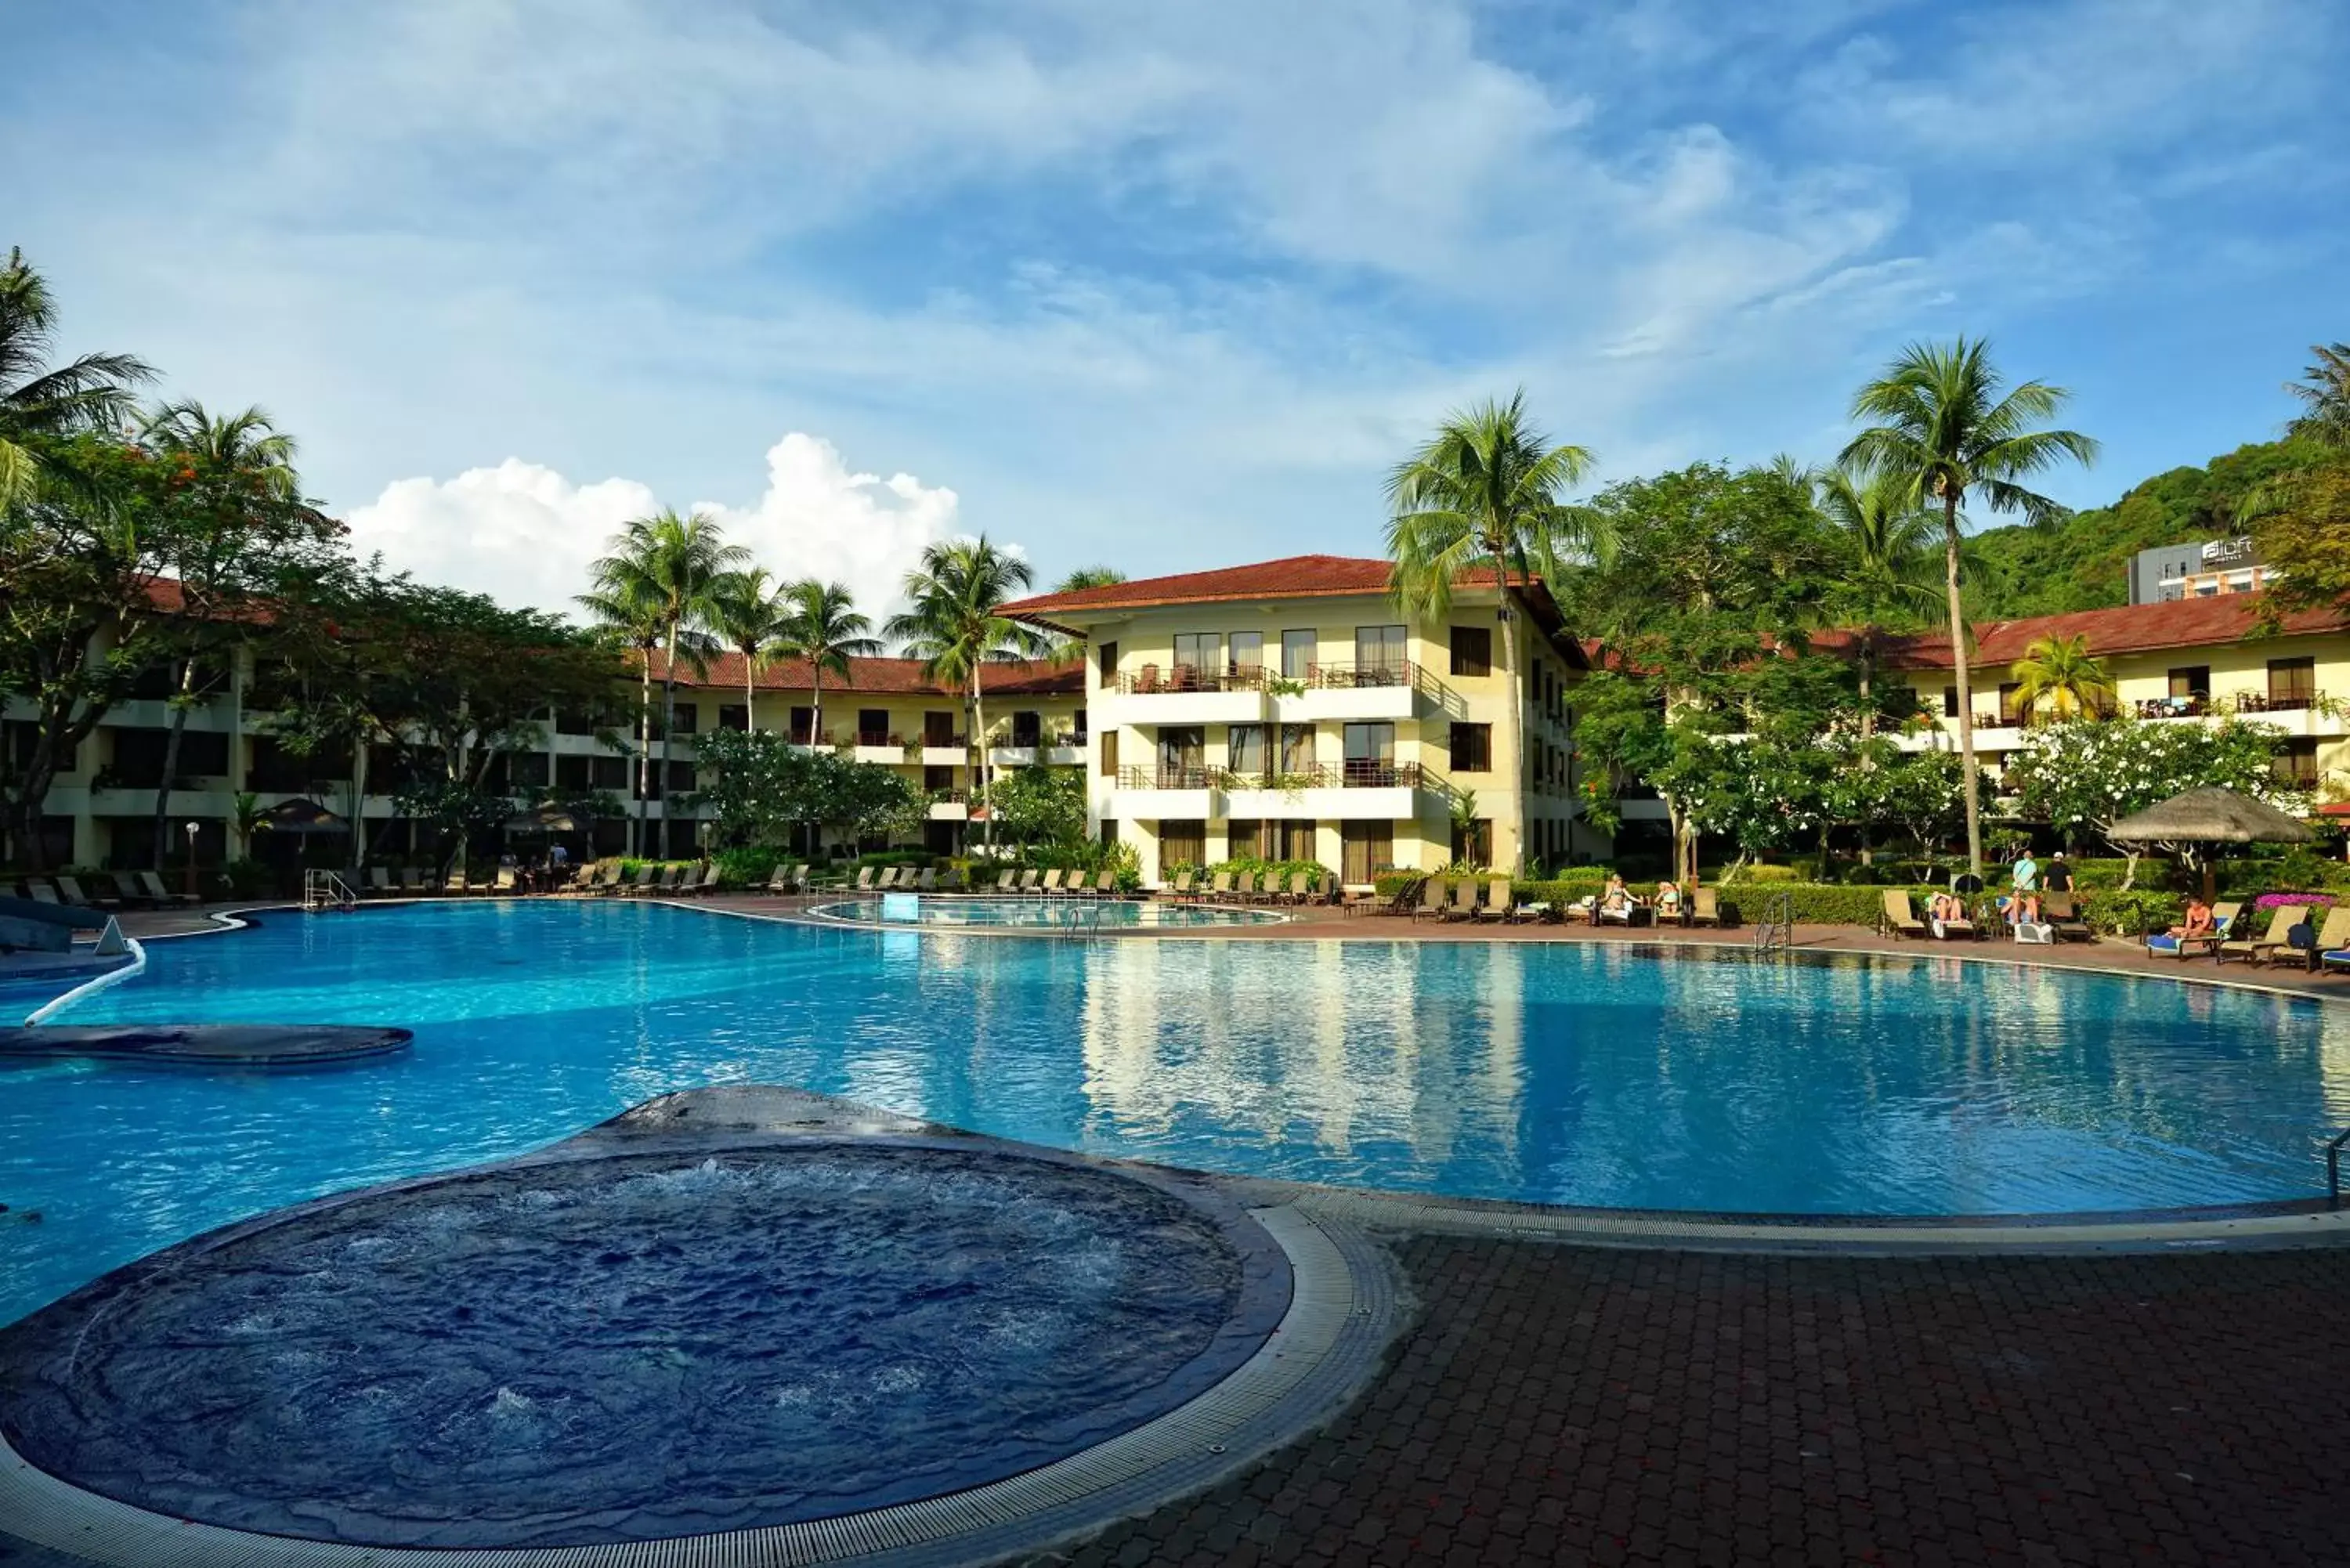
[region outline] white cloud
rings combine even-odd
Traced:
[[[544,465],[510,457],[496,466],[471,469],[444,483],[420,476],[396,481],[346,518],[359,554],[381,553],[389,566],[432,581],[486,593],[504,602],[567,613],[588,582],[590,564],[626,522],[660,505],[650,485],[619,477],[580,486]],[[868,613],[877,615],[897,598],[899,582],[925,546],[955,532],[959,502],[955,492],[900,472],[887,478],[850,471],[831,441],[795,431],[769,448],[767,489],[747,507],[704,501],[689,509],[713,513],[733,539],[783,581],[811,576],[847,583]]]

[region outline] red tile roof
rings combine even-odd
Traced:
[[[823,684],[827,693],[842,692],[879,696],[912,695],[954,699],[962,696],[962,690],[946,688],[924,675],[920,660],[902,658],[851,658],[848,680],[827,670]],[[990,666],[982,674],[983,691],[988,695],[1082,696],[1086,687],[1082,658],[1057,661],[1035,661],[1027,666]],[[722,691],[743,690],[744,659],[737,651],[712,656],[703,674],[681,660],[678,685]],[[759,691],[809,691],[813,685],[809,666],[803,660],[790,660],[761,668],[755,684]],[[650,661],[654,680],[662,679],[666,657],[657,649]]]
[[[2033,642],[2048,636],[2086,636],[2091,654],[2100,657],[2205,646],[2243,640],[2258,613],[2260,594],[2228,595],[2002,621],[1978,621],[1970,626],[1975,640],[1970,666],[2011,664],[2023,658]],[[1950,668],[1953,663],[1948,634],[1939,631],[1892,637],[1887,640],[1884,662],[1888,669],[1928,670]],[[2280,636],[2314,635],[2350,629],[2350,609],[2293,611],[2281,618]],[[1831,651],[1849,643],[1849,634],[1826,633],[1814,636],[1813,646]]]
[[[1002,607],[1005,616],[1048,625],[1066,625],[1069,618],[1132,609],[1243,601],[1265,601],[1388,594],[1392,582],[1392,566],[1387,559],[1305,555],[1235,566],[1140,579],[1012,601]],[[1512,584],[1521,591],[1540,623],[1555,634],[1562,628],[1559,612],[1541,577],[1512,574]],[[1490,585],[1492,573],[1465,574],[1458,582],[1466,588]],[[1579,652],[1579,645],[1569,642],[1569,651]]]

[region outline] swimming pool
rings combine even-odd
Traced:
[[[0,1322],[118,1265],[209,1227],[325,1191],[495,1158],[548,1143],[662,1091],[730,1080],[795,1084],[1013,1139],[1232,1172],[1477,1197],[1675,1210],[1895,1214],[2043,1212],[2301,1198],[2322,1189],[2312,1134],[2350,1119],[2350,1009],[2230,990],[1931,958],[1757,965],[1738,953],[1665,959],[1601,943],[1036,941],[785,924],[616,901],[475,902],[272,917],[255,931],[151,944],[150,974],[68,1010],[60,1019],[400,1023],[416,1031],[409,1054],[363,1066],[275,1077],[68,1063],[0,1070]]]
[[[1138,900],[995,898],[928,898],[899,896],[909,901],[895,904],[879,897],[816,905],[805,912],[816,918],[859,925],[1073,929],[1085,931],[1130,929],[1192,929],[1285,923],[1287,916],[1269,910],[1205,904],[1172,904]]]

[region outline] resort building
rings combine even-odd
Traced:
[[[2247,536],[2192,544],[2152,547],[2136,553],[2128,566],[2128,593],[2132,606],[2252,592],[2268,586],[2276,574],[2260,559],[2253,541]]]
[[[1147,882],[1235,856],[1319,860],[1350,884],[1367,883],[1380,867],[1429,869],[1461,861],[1503,867],[1536,860],[1558,863],[1606,854],[1609,842],[1577,819],[1571,691],[1588,666],[1539,578],[1511,585],[1505,616],[1492,582],[1462,581],[1443,620],[1405,615],[1390,594],[1391,566],[1385,559],[1307,556],[1043,596],[1006,605],[1005,614],[1087,641],[1083,704],[1093,721],[1087,753],[1089,826],[1104,841],[1131,844]]]
[[[2308,611],[2285,615],[2276,636],[2251,639],[2260,603],[2251,595],[2230,594],[2014,620],[1974,623],[1970,669],[1977,752],[1988,768],[2023,745],[2033,716],[2022,710],[2012,668],[2043,637],[2082,637],[2115,679],[2118,704],[2144,720],[2210,724],[2230,714],[2255,720],[2283,732],[2279,774],[2300,786],[2315,788],[2331,774],[2336,783],[2350,784],[2350,612]],[[1887,670],[1912,685],[1929,720],[1905,745],[1956,747],[1959,706],[1949,637],[1939,632],[1891,639],[1883,660]]]
[[[974,767],[964,694],[925,679],[919,661],[895,658],[852,659],[847,680],[827,672],[822,695],[822,731],[814,731],[815,690],[805,663],[763,667],[747,694],[741,655],[716,656],[701,674],[681,667],[670,716],[654,715],[655,765],[645,770],[646,852],[682,857],[697,853],[706,815],[681,801],[696,785],[695,735],[748,726],[753,695],[759,726],[897,770],[930,796],[927,844],[941,853],[962,846]],[[251,791],[263,806],[302,796],[365,825],[369,842],[393,859],[430,851],[400,819],[393,786],[403,765],[394,747],[370,747],[363,797],[352,801],[353,759],[348,755],[296,755],[279,743],[262,721],[267,706],[251,701],[254,670],[242,656],[187,716],[168,805],[173,857],[187,850],[184,824],[195,823],[194,857],[209,866],[227,857],[237,794]],[[171,722],[171,671],[158,666],[128,701],[113,708],[49,791],[43,826],[46,864],[142,868],[155,866],[153,815]],[[549,712],[542,722],[543,744],[494,761],[485,784],[522,797],[550,789],[566,800],[615,796],[633,816],[639,804],[633,748],[637,692],[633,683],[619,698],[627,716],[603,737],[584,716]],[[990,763],[998,768],[1082,762],[1087,724],[1083,675],[1074,660],[987,670],[984,681]],[[20,757],[31,751],[30,711],[12,703],[0,717],[0,741]],[[588,833],[595,854],[620,854],[629,842],[628,816],[601,816]],[[251,848],[257,858],[297,852],[300,846],[262,835]],[[664,729],[671,753],[666,777],[657,764]],[[333,864],[347,858],[339,849],[317,858]],[[12,844],[0,858],[25,857]]]

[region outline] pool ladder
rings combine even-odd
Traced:
[[[1763,914],[1755,928],[1752,942],[1752,952],[1757,956],[1783,956],[1789,951],[1793,921],[1791,895],[1782,892],[1770,897],[1765,903]]]
[[[333,871],[320,868],[308,868],[304,873],[303,909],[309,912],[333,909],[348,911],[357,907],[358,898],[352,888]]]
[[[1098,900],[1087,900],[1073,909],[1073,918],[1065,927],[1064,934],[1067,940],[1076,940],[1081,938],[1089,941],[1097,939],[1102,917],[1102,903]]]

